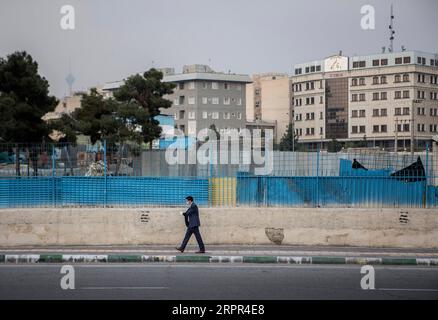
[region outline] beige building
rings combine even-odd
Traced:
[[[277,73],[266,74],[254,75],[252,78],[254,81],[246,86],[246,92],[247,100],[246,109],[247,121],[252,122],[262,122],[266,124],[275,125],[274,142],[278,144],[287,130],[287,127],[291,122],[292,93],[291,80],[287,74]]]
[[[62,114],[67,114],[72,113],[75,109],[80,107],[81,105],[81,101],[83,93],[84,92],[75,92],[70,96],[66,96],[59,100],[59,102],[54,111],[48,113],[43,116],[43,120],[48,120],[61,118]]]
[[[299,138],[298,142],[306,144],[309,148],[326,147],[327,142],[333,139],[345,142],[361,142],[370,147],[376,146],[390,150],[409,150],[412,140],[415,149],[424,149],[426,144],[431,145],[432,136],[437,134],[438,118],[438,55],[414,51],[353,57],[333,56],[324,60],[296,65],[293,81],[294,128]]]

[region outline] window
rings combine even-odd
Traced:
[[[358,126],[352,126],[352,133],[354,134],[358,133]]]
[[[196,82],[192,81],[188,83],[188,89],[192,89],[191,90],[195,89],[195,83]]]
[[[194,105],[196,100],[195,97],[189,97],[188,100],[188,104],[190,105]]]
[[[196,113],[193,111],[189,111],[188,114],[188,119],[196,119]]]
[[[403,59],[403,63],[406,64],[412,63],[411,62],[411,57],[404,57]]]
[[[373,117],[378,117],[379,115],[379,109],[373,109]]]
[[[217,112],[212,112],[212,119],[219,119],[219,113]]]
[[[227,97],[223,99],[224,106],[225,105],[230,105],[231,101],[229,97]]]
[[[353,63],[353,68],[364,68],[366,66],[366,62],[364,61],[356,61],[354,62]]]
[[[203,89],[207,89],[208,87],[208,83],[207,82],[203,82]]]
[[[302,74],[302,68],[299,68],[295,69],[295,74],[297,75]]]
[[[175,98],[173,102],[174,105],[177,106],[179,105],[179,98]]]
[[[212,100],[212,104],[217,105],[219,104],[219,98],[217,97],[213,97]]]
[[[403,110],[403,115],[409,115],[410,111],[410,108],[408,107],[404,107]]]
[[[203,112],[202,113],[202,117],[203,119],[207,119],[208,115],[206,111],[205,111]]]
[[[373,125],[373,131],[374,133],[378,133],[379,131],[379,125]]]
[[[380,65],[380,61],[377,59],[375,60],[373,60],[372,65],[375,66],[379,66]]]
[[[229,84],[225,82],[224,84],[224,88],[225,90],[229,90],[230,89],[230,85]]]
[[[357,86],[358,84],[358,79],[357,78],[353,78],[352,81],[352,86]]]
[[[410,125],[408,124],[403,124],[403,131],[405,132],[409,132],[410,130]]]
[[[381,59],[381,65],[384,66],[388,65],[388,59]]]
[[[185,113],[185,111],[184,110],[180,110],[179,113],[179,119],[184,119]]]
[[[243,113],[239,112],[237,114],[237,119],[240,119],[238,120],[242,119],[242,114]]]
[[[401,108],[395,108],[395,115],[401,115]]]
[[[179,84],[179,89],[182,90],[184,89],[184,83],[182,82],[180,83]]]
[[[365,85],[365,78],[360,78],[359,81],[359,85]]]
[[[223,115],[223,119],[230,119],[230,112],[224,112]]]
[[[401,91],[395,91],[395,99],[401,99]]]
[[[406,90],[407,91],[403,91],[403,97],[404,99],[408,99],[410,96],[410,92]]]
[[[317,66],[316,67],[316,71],[319,72],[321,71],[321,66],[319,65]]]
[[[403,82],[409,82],[409,74],[403,74]]]
[[[360,126],[359,129],[360,134],[361,133],[365,133],[365,126]]]
[[[387,82],[387,77],[385,76],[381,76],[381,84],[386,84]]]
[[[352,102],[357,102],[358,100],[358,94],[352,94]]]
[[[381,125],[381,132],[385,132],[386,134],[387,130],[387,125]]]
[[[323,112],[320,112],[320,118],[318,118],[322,120],[323,118]]]
[[[179,99],[179,105],[183,105],[185,101],[185,96],[180,96]]]
[[[320,102],[318,103],[323,104],[323,96],[320,96]]]
[[[358,116],[358,110],[352,110],[352,118],[357,118]]]
[[[208,102],[208,98],[206,97],[202,97],[202,104],[207,104]]]
[[[387,110],[388,109],[385,108],[381,109],[380,116],[387,116]]]
[[[401,82],[401,76],[399,75],[395,75],[394,82],[397,83]]]
[[[241,98],[237,98],[237,100],[236,104],[240,106],[241,104],[242,106],[242,99]]]
[[[374,85],[379,84],[379,79],[376,75],[376,77],[373,77],[373,83]]]
[[[359,101],[365,101],[365,94],[363,93],[364,94],[360,94],[359,97]]]
[[[379,93],[373,93],[373,100],[379,100]]]
[[[395,58],[395,64],[402,64],[402,60],[403,61],[401,57],[397,58]]]
[[[380,99],[383,100],[387,100],[387,92],[381,92],[381,96]]]
[[[218,82],[213,82],[211,83],[212,85],[212,89],[216,90],[219,89],[219,85]]]
[[[365,110],[360,110],[359,113],[359,117],[363,117],[361,118],[365,117]]]

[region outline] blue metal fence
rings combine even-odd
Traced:
[[[107,150],[105,143],[100,147],[75,148],[81,152],[88,150],[93,153],[93,157],[72,154],[72,146],[62,146],[39,148],[39,152],[51,156],[45,161],[36,160],[43,164],[36,170],[29,170],[32,161],[21,155],[23,168],[16,171],[14,159],[9,150],[5,162],[0,161],[0,208],[29,207],[103,206],[107,207],[136,206],[182,206],[187,195],[192,195],[200,206],[345,207],[397,207],[438,208],[438,159],[431,160],[427,151],[422,155],[374,154],[368,152],[352,154],[342,153],[333,154],[316,152],[310,153],[278,153],[274,159],[274,170],[270,175],[256,176],[252,165],[238,165],[228,166],[219,164],[203,166],[189,165],[183,170],[174,168],[155,157],[143,156],[141,152],[135,152],[137,159],[149,159],[146,163],[137,164],[131,159],[124,168],[121,161],[132,156],[123,149],[117,149],[118,158]],[[143,170],[146,164],[148,173],[153,173],[153,168],[158,168],[159,174],[144,176],[138,175],[138,170]],[[94,170],[89,169],[101,162],[103,166]],[[65,153],[64,158],[58,154],[57,149]],[[422,166],[415,166],[417,157]],[[85,176],[84,172],[92,172],[92,176]],[[109,172],[109,162],[114,163]],[[38,171],[38,177],[32,174]],[[88,159],[88,164],[81,163]],[[185,175],[180,172],[193,174]],[[160,173],[167,172],[167,176]]]
[[[198,204],[204,206],[208,204],[208,195],[209,181],[205,178],[195,178],[185,177],[181,178],[133,177],[24,177],[20,178],[0,178],[0,208],[25,207],[51,207],[74,206],[181,206],[184,202],[184,198],[188,195],[192,195],[196,200]]]

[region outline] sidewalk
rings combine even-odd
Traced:
[[[197,262],[220,263],[274,263],[307,264],[372,264],[395,265],[415,265],[438,266],[438,249],[373,248],[359,247],[319,246],[281,246],[269,245],[263,246],[209,245],[205,254],[195,254],[197,246],[187,246],[185,253],[180,253],[171,246],[147,245],[140,245],[136,246],[56,246],[38,247],[26,246],[10,248],[0,246],[0,263],[42,263],[52,262],[56,263],[73,262],[153,262]]]

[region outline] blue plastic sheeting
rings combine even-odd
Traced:
[[[38,177],[32,178],[17,178],[0,179],[0,207],[5,208],[9,207],[66,206],[104,206],[145,205],[178,206],[185,205],[185,198],[188,194],[193,196],[198,205],[208,205],[208,192],[209,184],[208,179],[191,178],[135,177],[92,177]]]
[[[191,147],[192,145],[196,143],[196,142],[195,138],[191,137],[173,137],[171,138],[163,138],[159,139],[159,149],[166,149],[170,146],[174,147],[176,149],[187,149]]]
[[[352,168],[352,161],[344,159],[340,159],[340,166],[339,175],[342,176],[378,176],[382,177],[389,176],[394,171],[392,168],[382,169],[373,170],[355,169]]]
[[[427,186],[427,203],[426,199],[426,186],[424,182],[403,182],[391,177],[280,177],[248,176],[238,176],[237,181],[237,204],[243,206],[300,206],[315,207],[319,206],[336,207],[413,207],[421,208],[426,206],[433,207],[438,205],[438,187]]]

